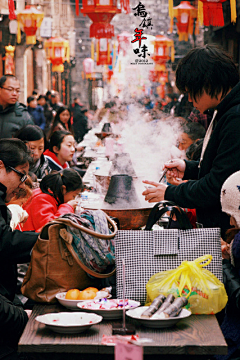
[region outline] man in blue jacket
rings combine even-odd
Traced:
[[[164,200],[170,200],[185,208],[196,208],[198,222],[202,223],[204,227],[221,227],[223,237],[230,226],[229,217],[221,211],[220,196],[221,188],[225,180],[232,174],[240,169],[240,86],[238,69],[228,54],[213,45],[206,45],[202,47],[192,49],[179,63],[176,72],[176,85],[181,92],[188,93],[189,101],[193,102],[193,106],[201,112],[211,111],[213,115],[204,140],[200,162],[177,160],[164,164],[168,168],[167,177],[168,182],[175,178],[180,178],[190,180],[177,186],[161,184],[149,181],[143,181],[154,186],[142,192],[148,202],[156,202]]]
[[[20,93],[20,84],[18,80],[15,76],[11,75],[5,75],[0,78],[0,138],[11,138],[17,130],[28,124],[34,124],[32,118],[28,112],[26,106],[18,102],[19,97]]]

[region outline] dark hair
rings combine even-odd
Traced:
[[[62,143],[64,138],[69,135],[73,136],[71,132],[63,130],[56,130],[52,135],[49,140],[50,144],[49,149],[51,152],[55,152],[53,150],[54,145],[55,146],[59,149],[60,149]]]
[[[184,133],[186,133],[191,140],[195,141],[195,140],[204,138],[206,131],[204,127],[200,124],[196,122],[190,122],[188,123],[183,125],[182,129]]]
[[[38,126],[29,124],[23,127],[15,133],[14,137],[19,139],[25,142],[32,141],[36,141],[41,139],[44,138],[44,134],[42,129]]]
[[[225,234],[225,238],[224,240],[228,243],[230,244],[233,239],[234,239],[235,235],[237,235],[239,232],[239,228],[233,227],[235,228],[231,228],[227,230]]]
[[[239,81],[239,72],[230,55],[215,45],[206,45],[202,47],[197,47],[193,49],[183,58],[179,61],[176,71],[176,86],[182,93],[187,92],[196,101],[198,97],[202,95],[204,90],[212,98],[216,97],[222,92],[222,98],[224,98],[230,89],[234,87]]]
[[[57,201],[59,205],[64,203],[64,198],[62,190],[62,188],[63,184],[66,188],[66,192],[74,191],[78,189],[83,189],[83,185],[81,176],[80,175],[76,170],[72,169],[63,169],[65,170],[57,171],[53,171],[49,174],[45,176],[42,180],[40,184],[40,188],[43,193],[48,194],[54,197]]]
[[[33,90],[32,93],[32,95],[37,95],[39,93],[35,90]]]
[[[27,103],[30,104],[30,102],[36,99],[34,96],[29,96],[27,99]]]
[[[51,95],[51,91],[48,90],[46,93],[46,97],[49,97],[47,96]]]
[[[66,110],[68,111],[70,116],[68,122],[68,127],[69,131],[73,134],[73,131],[71,121],[71,111],[68,107],[64,106],[62,106],[57,110],[56,117],[55,115],[54,121],[51,127],[51,134],[53,133],[54,129],[57,125],[59,122],[67,131],[66,126],[60,119],[60,114]]]
[[[5,83],[8,78],[12,78],[13,79],[18,80],[16,76],[15,75],[7,74],[5,75],[3,75],[0,79],[0,87],[2,87]]]
[[[196,161],[200,160],[202,149],[203,143],[203,139],[201,139],[191,144],[186,151],[186,156],[188,160],[192,160]]]
[[[105,104],[105,109],[111,108],[115,106],[116,104],[116,102],[114,101],[110,101]]]
[[[4,164],[6,168],[7,173],[8,172],[12,171],[11,169],[7,168],[7,166],[16,167],[23,164],[28,163],[31,165],[33,161],[32,160],[31,154],[27,147],[25,143],[19,139],[16,139],[13,138],[9,139],[0,139],[0,159]]]
[[[38,96],[37,100],[43,99],[42,98],[46,100],[46,96],[42,94]]]

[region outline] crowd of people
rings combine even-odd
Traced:
[[[147,113],[146,122],[168,121],[170,117],[180,122],[180,130],[175,143],[181,155],[178,159],[173,158],[165,164],[167,184],[157,183],[150,180],[143,181],[149,186],[143,193],[147,202],[158,202],[164,200],[171,200],[191,214],[191,222],[195,228],[198,222],[204,227],[220,227],[222,235],[223,268],[227,275],[232,276],[239,285],[237,293],[232,291],[230,279],[225,285],[230,299],[223,315],[222,328],[225,337],[229,343],[229,353],[227,358],[237,359],[240,342],[240,272],[240,243],[239,238],[240,218],[240,126],[238,113],[240,104],[240,88],[238,69],[228,54],[213,46],[206,45],[192,50],[179,62],[176,72],[176,85],[180,93],[168,92],[166,98],[154,102],[149,95],[137,101]],[[17,344],[28,319],[29,302],[22,302],[17,283],[17,266],[24,263],[26,268],[31,256],[31,251],[43,226],[55,218],[67,213],[74,213],[77,203],[76,196],[82,191],[84,170],[78,167],[74,158],[77,144],[81,142],[89,129],[89,117],[87,109],[76,96],[72,105],[66,106],[60,102],[58,93],[49,90],[45,95],[35,92],[27,98],[27,106],[18,102],[20,91],[20,84],[16,76],[6,75],[0,78],[0,228],[1,236],[0,251],[0,358],[9,359],[18,359]],[[94,113],[92,121],[97,123],[106,117],[111,125],[117,124],[124,126],[133,98],[128,102],[121,102],[117,96]]]

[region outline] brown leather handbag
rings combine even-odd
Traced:
[[[30,263],[22,284],[21,290],[23,295],[37,302],[52,303],[56,302],[55,295],[60,292],[68,291],[70,289],[75,288],[82,290],[90,286],[98,287],[101,278],[105,278],[109,277],[115,273],[115,269],[109,273],[98,273],[85,266],[80,260],[72,245],[73,236],[67,231],[66,226],[75,227],[97,238],[106,239],[113,239],[117,231],[117,225],[106,215],[109,227],[112,231],[111,234],[103,234],[97,233],[81,225],[76,224],[68,219],[57,218],[44,226],[33,248]],[[94,278],[89,277],[87,273],[93,276]]]

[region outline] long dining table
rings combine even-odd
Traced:
[[[71,311],[58,304],[48,305],[38,304],[34,306],[32,313],[19,342],[18,348],[18,352],[28,355],[29,359],[73,360],[77,359],[98,360],[107,360],[114,359],[114,345],[103,345],[102,342],[103,335],[109,336],[112,335],[112,324],[120,320],[104,320],[100,323],[93,326],[85,332],[77,334],[60,334],[54,332],[35,320],[36,316],[48,313],[53,313]],[[136,326],[136,333],[140,339],[144,338],[151,339],[144,347],[144,360],[156,359],[156,355],[160,360],[183,359],[208,359],[215,355],[222,355],[227,354],[227,345],[217,321],[215,315],[191,315],[190,317],[180,320],[174,327],[161,329],[146,328],[141,325],[135,320],[131,319],[126,320]]]

